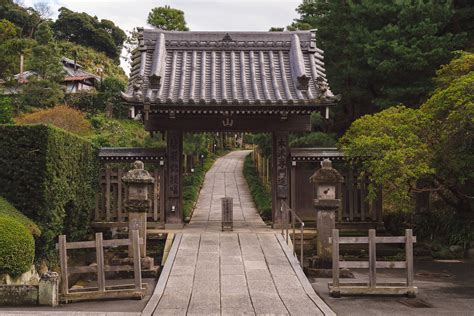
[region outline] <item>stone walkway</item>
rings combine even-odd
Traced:
[[[250,151],[237,151],[218,159],[213,167],[208,173],[190,224],[180,233],[176,235],[170,254],[162,272],[154,293],[142,315],[335,315],[314,291],[288,246],[280,235],[265,225],[254,206],[245,180],[242,174],[243,160]],[[220,198],[225,196],[234,198],[234,232],[221,232]]]
[[[251,151],[234,151],[218,159],[206,175],[205,179],[197,204],[190,222],[185,228],[184,232],[221,232],[221,198],[225,197],[229,197],[233,198],[233,208],[234,232],[250,232],[265,231],[269,229],[265,224],[257,212],[246,181],[242,172],[244,159]]]

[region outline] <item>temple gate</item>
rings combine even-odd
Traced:
[[[132,57],[132,68],[128,90],[121,95],[131,110],[131,117],[142,120],[147,131],[165,133],[167,140],[165,186],[164,219],[167,227],[183,226],[182,195],[183,160],[182,156],[183,132],[263,132],[272,134],[273,142],[272,177],[273,223],[275,227],[281,225],[280,206],[283,201],[289,204],[290,190],[290,152],[288,144],[289,132],[311,131],[310,114],[317,111],[327,114],[337,100],[328,87],[324,67],[322,50],[316,47],[315,33],[310,31],[286,32],[184,32],[140,29],[139,34],[139,44]]]

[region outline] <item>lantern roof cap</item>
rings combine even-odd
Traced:
[[[152,177],[148,171],[144,169],[144,165],[142,161],[137,160],[133,164],[133,169],[129,170],[122,178],[123,183],[154,183],[155,179]]]

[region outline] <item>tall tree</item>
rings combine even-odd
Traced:
[[[111,21],[107,20],[100,20],[85,13],[74,12],[63,7],[59,9],[60,14],[54,24],[54,33],[58,39],[63,40],[71,41],[75,43],[93,48],[98,51],[103,52],[109,57],[113,59],[118,63],[123,45],[126,38],[126,33],[122,30]]]
[[[462,34],[454,35],[446,30],[453,14],[452,1],[418,1],[408,0],[390,1],[304,0],[297,10],[301,17],[291,26],[310,25],[318,30],[317,37],[318,45],[325,50],[325,60],[329,81],[334,91],[342,96],[340,111],[336,115],[337,125],[333,128],[340,133],[356,118],[366,113],[370,113],[400,103],[413,107],[419,106],[434,87],[431,80],[437,68],[450,59],[452,50],[462,46],[465,38]]]
[[[363,171],[368,173],[372,179],[386,190],[385,196],[389,204],[402,210],[410,210],[413,206],[413,194],[422,191],[430,191],[464,217],[474,217],[472,203],[474,191],[474,53],[463,53],[439,71],[435,81],[438,88],[419,109],[412,109],[402,106],[391,107],[373,115],[366,115],[355,121],[341,139],[339,144],[349,157],[368,157],[363,162]],[[420,188],[420,179],[423,184]]]
[[[48,22],[44,22],[38,26],[38,29],[34,35],[38,45],[32,48],[32,55],[29,61],[29,69],[35,71],[41,79],[46,80],[61,81],[64,77],[64,71],[60,61],[59,53],[54,41],[53,32]]]
[[[180,31],[188,31],[189,29],[186,24],[184,12],[178,9],[171,8],[170,6],[165,6],[163,7],[158,7],[152,9],[148,16],[147,23],[160,29],[164,30],[173,31],[171,30]]]

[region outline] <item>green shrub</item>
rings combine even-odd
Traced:
[[[250,191],[257,208],[260,214],[264,220],[271,220],[272,216],[272,201],[270,192],[266,191],[259,177],[258,176],[257,171],[253,163],[250,153],[245,159],[244,163],[243,172],[245,178],[249,186]]]
[[[96,183],[98,178],[98,163],[96,150],[89,141],[54,127],[43,125],[28,125],[22,126],[0,125],[0,149],[9,148],[0,152],[0,195],[4,197],[18,209],[38,224],[42,232],[41,237],[37,239],[37,254],[43,257],[49,255],[54,249],[55,238],[60,234],[67,233],[69,240],[83,239],[88,232],[90,216],[95,204]]]
[[[192,211],[193,207],[197,200],[199,195],[200,189],[204,180],[206,172],[211,168],[215,160],[215,157],[207,157],[202,166],[196,166],[193,173],[183,178],[183,211],[184,217],[190,216]]]
[[[35,251],[35,245],[33,236],[23,224],[15,217],[1,214],[0,217],[0,274],[8,274],[13,277],[17,277],[29,270],[34,261]]]
[[[23,224],[33,236],[38,237],[42,234],[38,226],[31,220],[11,205],[8,201],[1,197],[0,198],[0,216],[7,216],[15,219],[19,222]]]

